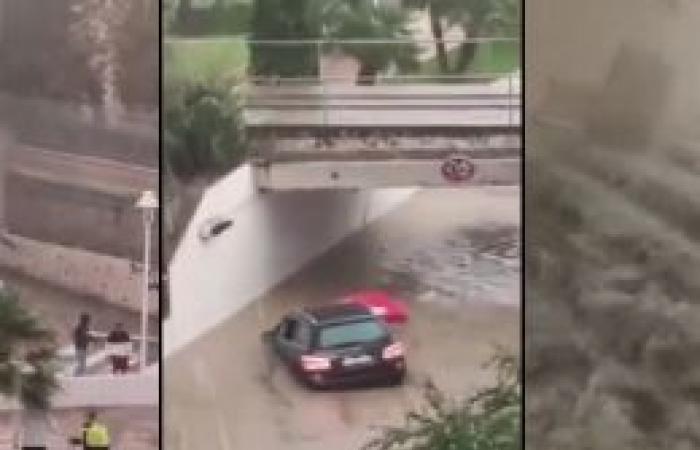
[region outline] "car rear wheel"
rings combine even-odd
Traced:
[[[304,376],[302,381],[307,388],[313,391],[321,391],[327,388],[327,385],[321,380],[314,380],[311,375]]]
[[[404,384],[406,379],[406,371],[402,371],[402,372],[392,375],[390,379],[389,378],[390,385],[395,386],[400,386]]]

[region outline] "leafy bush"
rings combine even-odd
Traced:
[[[517,373],[517,362],[514,357],[500,353],[488,364],[497,366],[497,385],[480,391],[465,400],[460,401],[450,400],[431,383],[426,388],[425,396],[427,408],[422,411],[408,412],[404,426],[386,428],[381,436],[369,442],[362,450],[515,450],[521,448],[520,416],[521,396]]]
[[[176,85],[166,86],[164,106],[164,155],[167,166],[178,178],[186,180],[194,177],[220,174],[230,170],[242,162],[246,155],[245,132],[239,93],[233,84],[221,82],[222,83]]]
[[[36,409],[45,409],[49,407],[52,394],[58,389],[58,383],[56,379],[55,348],[51,334],[39,325],[37,320],[26,311],[20,304],[16,294],[4,288],[0,288],[0,393],[6,395],[17,396],[25,407]]]
[[[315,0],[302,0],[298,1],[280,0],[257,0],[254,4],[251,21],[252,32],[251,36],[252,40],[289,40],[318,39],[321,35],[322,22],[318,20],[318,12],[319,2]],[[250,43],[250,70],[252,75],[274,75],[284,77],[307,76],[316,76],[319,71],[319,58],[317,46],[312,43],[284,44],[270,44]]]

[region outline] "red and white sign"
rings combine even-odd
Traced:
[[[451,157],[442,164],[441,171],[444,178],[451,182],[460,183],[468,181],[474,176],[475,170],[474,164],[465,156],[460,155],[456,155]]]

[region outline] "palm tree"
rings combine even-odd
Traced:
[[[325,9],[319,0],[255,0],[251,20],[252,33],[251,37],[253,42],[249,43],[250,63],[250,70],[252,75],[291,77],[298,76],[314,76],[318,74],[318,55],[316,46],[308,43],[260,44],[254,41],[267,40],[307,40],[320,38],[321,32],[321,18]]]
[[[454,14],[452,24],[462,26],[466,40],[504,34],[515,35],[519,26],[519,7],[515,0],[467,0],[463,2],[465,10],[462,14]],[[466,70],[474,59],[478,46],[478,42],[466,42],[460,46],[459,59],[456,64],[455,71],[460,72]]]
[[[131,10],[137,4],[132,0],[125,1],[81,0],[73,0],[71,11],[73,15],[73,22],[71,26],[71,33],[75,44],[86,56],[88,65],[100,83],[100,102],[102,118],[107,124],[113,124],[124,108],[123,99],[119,90],[118,75],[123,66],[119,53],[119,46],[125,35],[123,31]]]
[[[444,40],[444,31],[443,22],[449,15],[450,8],[454,7],[451,0],[404,0],[405,6],[411,9],[416,9],[422,11],[427,11],[430,20],[431,28],[431,32],[433,36],[435,44],[439,67],[442,73],[449,73],[449,64],[447,52]]]
[[[20,305],[17,295],[6,289],[0,287],[0,393],[13,397],[17,397],[26,409],[45,410],[49,408],[51,396],[58,388],[56,377],[56,369],[53,363],[55,356],[55,347],[51,333],[40,326],[36,318],[32,316]]]
[[[410,37],[410,31],[407,26],[409,19],[408,11],[401,8],[384,5],[371,0],[346,0],[335,2],[335,8],[328,8],[324,18],[323,33],[325,38],[340,41],[344,39],[354,39],[395,40],[406,39]],[[374,84],[377,74],[393,65],[403,70],[409,70],[417,66],[418,47],[413,43],[400,42],[395,44],[367,43],[362,42],[347,44],[339,43],[330,46],[356,58],[361,63],[358,75],[358,83],[367,84]]]
[[[518,0],[404,0],[404,5],[411,8],[427,11],[430,17],[431,29],[435,42],[439,67],[442,73],[461,72],[467,69],[475,57],[478,46],[477,42],[465,42],[459,46],[459,58],[454,67],[450,67],[448,58],[443,39],[445,26],[457,26],[462,27],[466,40],[496,35],[517,36],[520,24],[520,9]]]
[[[287,0],[259,0],[254,3],[252,40],[331,40],[338,41],[344,39],[397,39],[409,37],[408,22],[408,11],[394,7],[382,5],[372,0],[306,0],[294,2]],[[359,79],[373,83],[377,74],[394,63],[401,68],[409,68],[416,65],[417,48],[414,44],[392,45],[359,43],[347,44],[337,43],[322,49],[312,42],[298,44],[262,45],[253,42],[250,49],[251,59],[251,70],[254,75],[304,76],[317,76],[319,72],[319,58],[322,51],[337,49],[358,59],[361,65]]]

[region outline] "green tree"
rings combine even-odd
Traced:
[[[517,373],[517,362],[514,357],[501,353],[490,362],[497,369],[497,381],[494,386],[480,391],[466,400],[460,401],[450,400],[432,384],[427,385],[425,395],[427,407],[420,411],[412,411],[407,414],[404,426],[386,428],[381,436],[370,441],[363,450],[517,450],[521,449],[520,416],[521,396]]]
[[[124,22],[117,47],[121,70],[117,70],[117,81],[120,93],[127,107],[133,105],[145,106],[149,109],[154,109],[158,103],[159,95],[159,57],[160,37],[157,25],[160,3],[156,0],[142,0],[136,3],[132,3]]]
[[[439,67],[442,73],[449,73],[449,63],[448,56],[444,40],[444,22],[451,14],[450,8],[455,8],[461,5],[451,0],[405,0],[404,3],[408,8],[421,10],[427,12],[430,20],[431,30],[435,44]]]
[[[519,2],[515,0],[404,0],[404,4],[408,7],[425,11],[430,15],[431,29],[435,43],[439,67],[442,73],[462,72],[468,68],[474,59],[479,45],[477,42],[466,42],[459,45],[458,52],[458,58],[451,68],[443,39],[445,27],[459,26],[463,31],[465,40],[490,37],[515,37],[519,34],[521,18]]]
[[[178,0],[161,0],[161,9],[163,32],[165,34],[169,34],[172,32],[176,31],[176,21],[178,4],[179,4]]]
[[[335,7],[329,9],[324,18],[325,22],[323,27],[324,37],[331,40],[331,47],[356,58],[360,63],[358,84],[374,84],[379,73],[394,65],[400,70],[410,70],[417,67],[418,47],[407,41],[411,33],[407,26],[409,22],[409,10],[387,5],[371,0],[345,0],[336,2]],[[343,43],[343,39],[354,40],[360,39],[377,40],[403,40],[403,42],[391,43]]]
[[[100,102],[99,81],[89,68],[85,56],[72,43],[69,29],[73,18],[70,6],[74,0],[55,0],[48,2],[37,0],[4,0],[2,4],[0,32],[0,59],[2,66],[0,73],[0,89],[18,97],[43,97],[55,100],[68,101],[85,101]],[[26,11],[36,11],[36,14],[26,14]]]
[[[51,397],[59,387],[56,378],[56,367],[54,363],[55,353],[55,347],[51,333],[42,327],[36,318],[32,316],[20,305],[17,295],[6,289],[0,289],[0,393],[10,396],[18,397],[22,404],[27,408],[44,410],[49,408]]]
[[[251,21],[252,32],[251,41],[268,40],[308,40],[321,38],[321,33],[323,12],[326,8],[319,0],[255,0]],[[279,44],[250,42],[250,71],[252,75],[291,77],[302,76],[317,76],[319,71],[319,60],[318,47],[312,43],[289,43]]]
[[[246,146],[245,131],[239,94],[230,84],[222,81],[218,83],[166,86],[164,110],[164,154],[166,166],[177,177],[184,180],[198,176],[224,173],[241,163],[246,155]]]
[[[323,53],[335,49],[355,57],[361,64],[358,75],[358,82],[373,83],[378,73],[394,64],[400,68],[416,67],[417,46],[411,44],[343,43],[343,39],[358,41],[363,39],[388,40],[407,38],[411,35],[407,27],[410,11],[371,0],[258,0],[255,4],[252,22],[252,40],[308,40],[303,43],[291,43],[269,44],[252,42],[250,50],[251,58],[251,74],[256,75],[274,75],[284,77],[319,76],[319,59]],[[330,46],[317,44],[312,40],[331,40]]]

